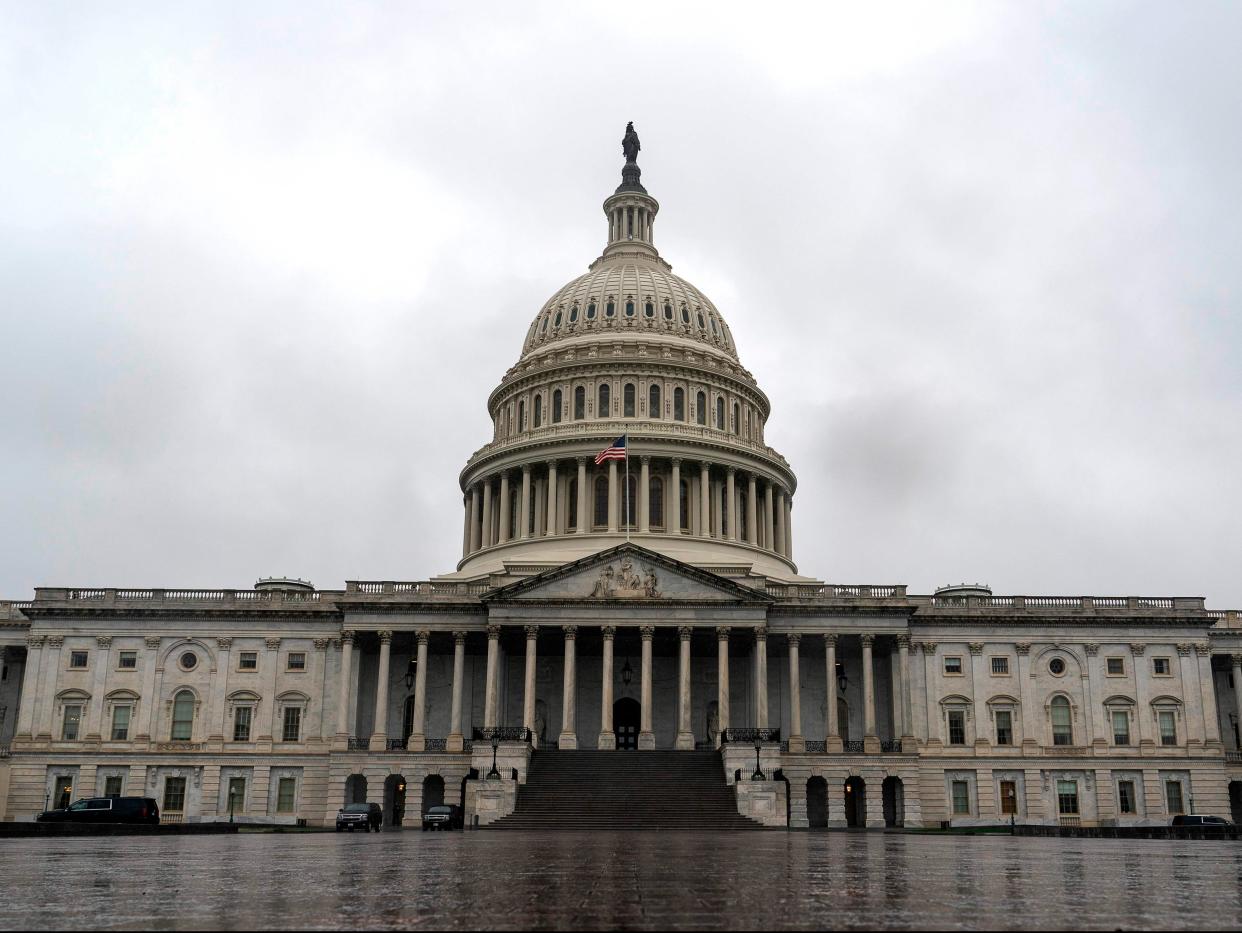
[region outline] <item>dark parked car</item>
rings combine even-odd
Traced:
[[[68,808],[46,811],[35,818],[39,822],[111,823],[131,823],[151,825],[160,825],[159,807],[154,799],[142,797],[98,797],[80,799],[72,803]]]
[[[339,810],[336,819],[336,828],[338,832],[347,829],[352,831],[357,828],[362,828],[369,832],[373,829],[378,832],[382,826],[383,818],[382,808],[377,802],[349,804]]]
[[[1174,827],[1195,828],[1209,830],[1224,830],[1234,826],[1230,821],[1218,816],[1192,815],[1179,815],[1174,817],[1170,824]]]
[[[423,830],[441,830],[462,829],[464,825],[462,810],[459,806],[441,805],[430,807],[423,816],[422,823]]]

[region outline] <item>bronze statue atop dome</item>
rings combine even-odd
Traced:
[[[628,122],[625,135],[622,141],[622,145],[627,164],[636,163],[637,155],[641,148],[639,138],[634,128],[632,121]]]

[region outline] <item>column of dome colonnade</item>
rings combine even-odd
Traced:
[[[460,475],[464,525],[458,575],[476,578],[504,571],[505,562],[554,564],[572,561],[638,534],[645,546],[696,566],[749,565],[753,575],[788,581],[798,577],[792,550],[792,504],[797,480],[787,461],[765,439],[771,404],[755,378],[742,364],[726,320],[703,293],[675,274],[654,245],[653,225],[660,206],[642,185],[638,165],[627,161],[619,188],[603,203],[607,227],[606,247],[586,272],[553,294],[528,328],[520,356],[487,400],[493,438],[472,456]],[[593,458],[621,435],[627,437],[629,477],[615,460],[597,467]]]
[[[653,645],[657,632],[677,635],[677,686],[675,707],[660,714],[675,723],[674,749],[695,749],[691,718],[694,655],[690,644],[696,634],[716,635],[717,744],[725,730],[733,727],[729,672],[731,644],[742,638],[752,656],[752,698],[749,728],[770,729],[768,646],[773,637],[786,646],[788,664],[787,715],[789,752],[797,754],[812,748],[802,730],[801,647],[822,638],[827,688],[822,752],[875,754],[884,751],[914,751],[909,635],[801,631],[773,634],[766,625],[749,626],[555,625],[523,625],[525,640],[522,725],[535,733],[537,643],[541,634],[552,632],[563,638],[562,719],[557,741],[560,749],[578,748],[581,729],[593,730],[596,724],[578,722],[577,703],[582,687],[578,682],[577,641],[580,632],[596,627],[601,637],[600,718],[595,736],[597,749],[616,749],[613,715],[615,639],[618,633],[638,634],[641,640],[639,748],[654,748]],[[448,752],[462,752],[465,742],[462,719],[463,693],[471,688],[464,666],[467,631],[434,632],[422,628],[412,632],[417,650],[410,735],[389,738],[386,715],[376,715],[374,729],[365,746],[371,751],[402,749],[417,752],[433,750],[426,729],[428,659],[434,634],[453,638],[450,730],[441,747]],[[861,740],[845,740],[839,729],[837,683],[845,671],[838,659],[843,644],[860,653],[864,735]],[[353,659],[359,632],[344,630],[340,642],[336,749],[354,748],[349,722]],[[500,641],[506,626],[486,626],[487,644],[483,728],[501,727],[500,682],[502,672]],[[876,685],[874,650],[878,637],[884,640],[893,669],[892,739],[882,741],[876,719]],[[378,644],[375,710],[387,710],[392,630],[372,631]],[[699,657],[699,663],[709,663],[710,654]]]

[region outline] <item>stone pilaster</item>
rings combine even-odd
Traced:
[[[387,729],[389,686],[390,653],[392,634],[391,630],[382,630],[378,632],[380,643],[373,732],[369,740],[368,747],[370,751],[386,751],[388,738]]]
[[[464,667],[466,632],[459,630],[453,632],[454,644],[454,664],[453,668],[450,731],[446,741],[446,751],[451,752],[462,752],[464,748],[464,736],[462,730],[462,706],[464,679]]]
[[[788,740],[790,753],[804,753],[806,747],[801,725],[800,677],[799,660],[799,647],[801,635],[795,633],[787,634],[789,662],[790,730]]]
[[[428,660],[428,645],[430,633],[426,630],[421,630],[416,633],[417,645],[413,721],[410,735],[407,739],[407,750],[414,752],[423,752],[426,748],[426,676]]]
[[[577,749],[576,722],[576,637],[577,626],[567,625],[562,628],[564,632],[564,673],[563,682],[562,725],[558,743],[560,749]]]

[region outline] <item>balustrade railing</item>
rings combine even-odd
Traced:
[[[405,751],[406,749],[407,740],[403,739],[388,739],[386,742],[386,749],[391,752],[396,751]]]
[[[427,738],[425,741],[425,750],[428,752],[447,752],[447,740],[443,738]]]
[[[781,737],[780,729],[732,728],[726,728],[722,733],[722,744],[749,744],[780,743]]]
[[[862,741],[843,741],[843,753],[850,754],[865,754],[865,743]]]
[[[827,753],[827,741],[812,741],[806,741],[805,745],[807,753]]]
[[[347,743],[347,747],[349,751],[368,751],[369,743],[367,739],[354,736],[349,736]]]
[[[11,757],[11,750],[9,745],[0,745],[0,759],[6,759]]]
[[[501,742],[523,742],[530,743],[532,739],[531,730],[527,728],[507,726],[508,727],[480,728],[474,728],[472,735],[473,741],[490,743],[494,740]]]
[[[881,740],[880,745],[881,753],[902,753],[902,744],[900,740]]]

